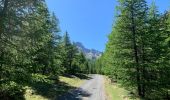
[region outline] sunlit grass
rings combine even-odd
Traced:
[[[60,81],[66,83],[71,86],[75,87],[79,87],[84,81],[84,80],[77,78],[70,78],[62,76],[60,76],[59,79]]]
[[[48,98],[44,98],[46,97],[40,95],[34,94],[36,92],[30,87],[26,87],[25,100],[48,100]]]
[[[115,84],[111,83],[110,79],[106,77],[105,80],[105,87],[107,98],[109,100],[139,100],[137,99],[131,99],[128,94],[129,92],[123,88],[122,87],[121,88],[119,84],[113,83]]]

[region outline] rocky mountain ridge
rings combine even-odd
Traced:
[[[75,42],[74,44],[76,45],[79,51],[83,52],[88,59],[95,59],[99,58],[102,54],[103,53],[99,51],[94,49],[90,49],[86,48],[83,44],[79,42]]]

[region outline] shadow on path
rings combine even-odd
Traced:
[[[76,77],[80,79],[87,79],[85,80],[93,79],[88,75],[79,73],[75,73],[75,74],[70,75],[72,74],[63,74],[63,76],[71,78],[75,78]]]
[[[57,100],[82,100],[82,97],[89,97],[92,95],[86,91],[85,92],[82,88],[78,88],[78,89],[73,90],[69,92],[64,95],[61,96],[56,99]]]

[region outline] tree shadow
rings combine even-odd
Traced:
[[[87,91],[83,90],[82,88],[78,88],[76,89],[71,91],[63,95],[58,97],[56,100],[82,100],[82,97],[89,97],[92,95]]]
[[[2,91],[4,92],[0,91],[0,100],[25,100],[24,96],[24,92],[19,92],[11,95],[11,93],[7,91],[8,92],[4,91],[6,92]],[[15,91],[14,89],[13,91]]]
[[[79,74],[75,74],[75,76],[81,79],[88,79],[86,80],[92,79],[89,75],[78,73]]]
[[[36,83],[32,83],[30,86],[35,92],[32,94],[40,95],[45,98],[49,99],[53,99],[58,98],[58,96],[64,95],[63,94],[68,92],[69,90],[76,89],[76,87],[71,86],[66,83],[62,82],[58,82],[57,84],[53,83],[52,85],[52,83],[44,82],[34,82]]]
[[[63,76],[71,78],[75,78],[76,77],[80,79],[87,79],[85,80],[93,79],[88,75],[79,73],[76,73],[72,74],[63,74]]]
[[[86,97],[90,96],[90,94],[88,92],[84,91],[80,88],[77,89],[77,87],[70,86],[70,85],[64,82],[58,81],[56,83],[56,78],[55,80],[50,78],[47,78],[43,80],[36,81],[26,84],[26,86],[31,87],[32,90],[33,88],[33,93],[32,91],[31,95],[39,95],[43,97],[48,99],[53,100],[57,98],[59,98],[59,99],[59,100],[81,100],[79,99],[74,99],[77,98],[81,95],[81,96]],[[91,79],[91,77],[87,75],[83,74],[78,74],[72,75],[67,74],[63,75],[63,76],[71,78],[75,78],[76,76],[76,78],[85,79]],[[60,99],[60,98],[62,97],[62,99]],[[66,98],[69,97],[69,99]],[[71,92],[68,92],[69,91]],[[64,95],[65,94],[67,95]],[[71,98],[73,99],[70,99]]]

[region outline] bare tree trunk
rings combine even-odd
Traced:
[[[146,83],[146,70],[145,65],[142,65],[142,76],[143,80],[141,80],[145,83],[142,84],[142,96],[144,99],[145,95],[146,90],[145,89],[146,85],[145,81]],[[144,43],[143,38],[142,41],[142,64],[146,63],[145,62],[145,56]]]
[[[0,25],[1,23],[0,30],[0,38],[2,38],[1,35],[3,32],[4,27],[3,29],[4,26],[3,23],[4,25],[3,21],[4,23],[4,18],[6,17],[8,6],[8,0],[5,0],[4,2],[4,6],[2,12],[0,12]]]
[[[1,59],[0,64],[0,80],[2,79],[2,75],[3,73],[2,74],[3,60],[3,54],[4,56],[3,50],[4,52],[3,48],[3,44],[2,35],[4,32],[4,23],[7,12],[8,4],[8,0],[5,0],[4,2],[4,6],[2,12],[0,12],[0,57],[1,57],[0,61]]]
[[[133,44],[134,54],[136,67],[136,71],[137,73],[136,78],[137,82],[138,94],[140,96],[142,95],[141,88],[142,90],[140,82],[141,81],[140,74],[139,61],[138,55],[138,51],[137,48],[138,50],[136,39],[136,28],[134,18],[134,13],[133,9],[134,11],[133,5],[132,3],[131,8],[131,15],[132,27],[132,31],[133,39],[132,37]]]

